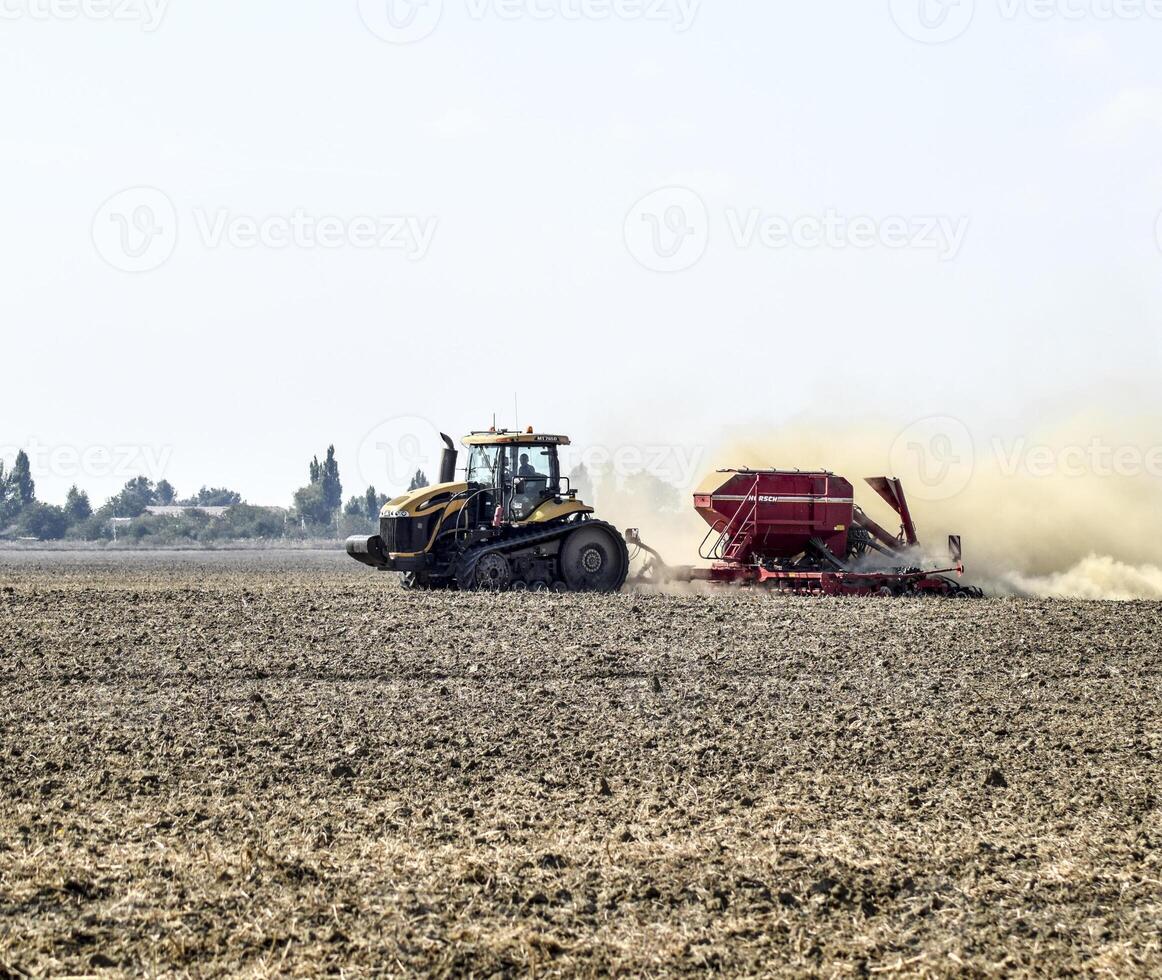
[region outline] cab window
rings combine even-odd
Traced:
[[[513,473],[519,478],[529,479],[547,482],[553,479],[553,464],[555,460],[555,450],[534,446],[513,446],[511,464]]]
[[[469,458],[467,472],[467,481],[473,483],[491,487],[496,487],[498,480],[498,469],[500,449],[494,446],[477,446],[472,449]]]
[[[509,448],[506,463],[509,473],[519,481],[525,493],[531,495],[549,495],[557,493],[558,475],[557,451],[555,446],[518,445]]]
[[[512,491],[509,500],[509,509],[513,517],[518,520],[526,519],[546,498],[550,498],[558,492],[558,466],[555,446],[517,445],[508,448],[505,457],[505,486]]]

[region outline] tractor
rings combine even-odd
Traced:
[[[468,434],[461,442],[468,454],[463,481],[457,481],[458,453],[452,439],[442,434],[444,443],[438,483],[389,500],[380,513],[378,535],[349,537],[345,547],[351,558],[378,570],[397,573],[404,588],[505,591],[616,592],[623,588],[629,569],[628,548],[618,530],[595,517],[594,508],[584,503],[561,472],[560,448],[570,445],[568,437],[493,429]]]

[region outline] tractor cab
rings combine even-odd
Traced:
[[[516,433],[503,431],[476,432],[462,440],[469,452],[466,481],[480,490],[490,510],[500,506],[505,521],[519,523],[531,519],[546,502],[556,500],[562,496],[562,485],[558,447],[570,444],[567,437],[536,434],[532,432]]]

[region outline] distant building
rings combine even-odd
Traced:
[[[164,517],[181,517],[194,512],[201,512],[213,518],[221,518],[232,508],[221,506],[162,505],[146,506],[145,513],[151,516]],[[289,511],[287,507],[255,505],[260,509],[277,515],[286,519]]]
[[[231,508],[218,506],[155,505],[146,507],[145,512],[151,516],[166,517],[180,517],[196,511],[204,513],[213,518],[221,518]]]

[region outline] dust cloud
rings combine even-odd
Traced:
[[[1095,555],[1084,559],[1068,571],[1030,578],[1014,573],[1010,574],[1010,582],[1023,592],[1046,597],[1121,600],[1126,601],[1140,599],[1162,600],[1162,568],[1151,565],[1131,566],[1108,556],[1100,557]]]
[[[991,594],[1111,600],[1162,599],[1162,563],[1160,555],[1162,500],[1162,425],[1128,417],[1082,415],[1052,426],[1019,423],[973,424],[942,417],[910,423],[878,418],[831,420],[799,419],[775,426],[735,428],[705,449],[695,483],[712,470],[728,467],[826,469],[849,478],[855,487],[857,502],[881,525],[895,530],[899,520],[862,478],[884,474],[902,479],[923,544],[934,562],[947,562],[947,534],[962,535],[968,583],[981,585]],[[639,527],[645,540],[672,564],[701,564],[698,547],[708,529],[691,507],[693,485],[681,487],[681,508],[662,512],[642,500],[607,490],[600,495],[599,514],[620,528]]]

